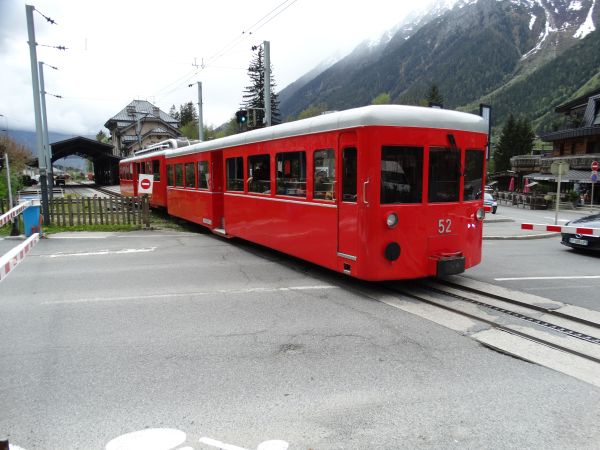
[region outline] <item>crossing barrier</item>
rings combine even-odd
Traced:
[[[23,242],[0,257],[0,282],[4,280],[11,271],[20,263],[39,240],[40,234],[38,233],[34,233]],[[32,201],[26,201],[13,208],[6,213],[0,216],[0,227],[8,223],[22,213],[28,208],[34,206]],[[39,215],[39,207],[36,207],[38,217]]]
[[[589,236],[600,237],[600,228],[580,227],[568,226],[554,225],[540,224],[524,223],[520,225],[522,230],[530,230],[552,232],[572,234],[577,234]]]

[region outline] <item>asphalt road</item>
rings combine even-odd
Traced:
[[[566,375],[489,350],[460,334],[366,297],[358,290],[369,283],[348,283],[346,278],[287,256],[236,240],[229,241],[204,233],[137,232],[133,233],[60,235],[41,241],[26,260],[0,285],[0,431],[22,449],[212,449],[198,440],[207,437],[250,449],[269,439],[284,439],[293,449],[501,448],[596,448],[599,440],[600,389]],[[509,274],[510,263],[497,263],[492,270],[483,265],[468,275],[486,277],[487,270]],[[530,242],[546,259],[552,250],[552,240]],[[488,259],[499,257],[500,250],[486,242],[485,251]]]
[[[469,270],[465,276],[494,284],[591,309],[600,311],[600,254],[580,252],[560,244],[560,236],[553,236],[542,239],[509,240],[484,240],[482,264]],[[513,222],[493,222],[485,225],[485,234],[492,235],[513,236],[528,235],[519,229],[521,223],[554,224],[555,211],[532,211],[519,208],[500,206],[498,213],[492,220],[509,220]],[[558,223],[563,225],[568,221],[590,213],[586,210],[560,212]]]

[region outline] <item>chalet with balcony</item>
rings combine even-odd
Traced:
[[[115,155],[121,157],[132,156],[134,151],[155,143],[169,139],[175,139],[181,136],[178,120],[164,112],[146,100],[134,100],[118,113],[105,123],[105,127],[110,131]]]
[[[564,116],[564,128],[541,135],[539,139],[552,144],[552,152],[541,155],[522,155],[511,158],[511,164],[519,179],[526,178],[530,181],[556,181],[556,176],[551,173],[551,165],[556,162],[568,162],[570,170],[562,177],[562,181],[569,183],[568,188],[576,190],[588,190],[591,186],[591,165],[593,161],[600,161],[600,88],[555,108],[555,112]]]

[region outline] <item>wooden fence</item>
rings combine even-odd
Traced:
[[[50,222],[54,225],[66,227],[92,225],[117,225],[124,224],[150,227],[150,219],[148,198],[144,197],[72,198],[55,198],[50,204]]]

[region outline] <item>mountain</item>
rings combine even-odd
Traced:
[[[21,130],[8,130],[8,136],[16,142],[26,147],[34,157],[37,157],[37,137],[35,131]],[[78,156],[69,156],[67,161],[63,160],[57,164],[72,167],[84,170],[87,166],[86,161]],[[49,131],[49,140],[50,144],[75,137],[78,135],[68,134]],[[95,136],[83,136],[91,139],[95,139]]]
[[[295,117],[311,106],[322,105],[322,109],[344,109],[369,104],[379,94],[388,93],[394,103],[419,104],[432,84],[436,84],[444,98],[445,107],[456,109],[475,110],[480,102],[486,101],[492,105],[496,121],[502,121],[508,113],[527,114],[531,119],[540,119],[557,103],[569,98],[585,85],[592,86],[599,81],[600,55],[597,45],[599,31],[594,31],[600,18],[600,0],[448,0],[437,3],[427,11],[415,14],[378,42],[365,42],[348,55],[326,69],[297,81],[289,91],[282,90],[280,94],[280,110],[283,117]]]

